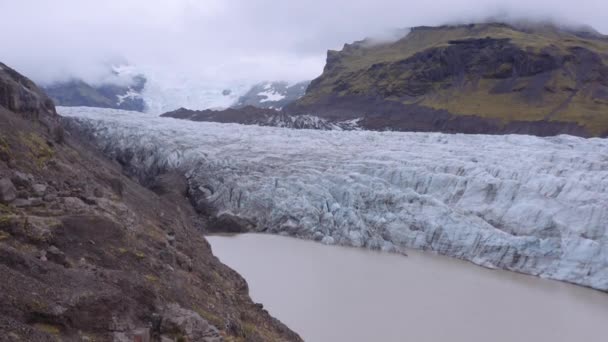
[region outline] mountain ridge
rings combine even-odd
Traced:
[[[287,106],[286,111],[292,114],[311,114],[330,119],[339,120],[367,116],[377,129],[415,130],[472,133],[521,133],[547,135],[564,133],[585,136],[608,136],[608,37],[594,32],[568,30],[549,25],[530,25],[518,28],[512,25],[491,23],[433,27],[416,27],[406,36],[394,42],[370,44],[365,40],[345,45],[341,51],[328,51],[327,62],[322,75],[311,82],[304,97]]]
[[[82,106],[119,109],[143,112],[146,108],[146,104],[142,97],[142,92],[148,80],[142,75],[137,75],[132,78],[132,84],[128,85],[107,84],[93,85],[87,83],[79,79],[75,79],[65,82],[53,83],[42,88],[53,100],[59,106]]]
[[[265,81],[252,86],[250,90],[239,98],[236,103],[231,106],[233,108],[241,108],[250,106],[280,110],[287,105],[295,101],[303,96],[310,82],[308,81],[303,81],[293,84],[283,81],[273,81],[275,82]]]

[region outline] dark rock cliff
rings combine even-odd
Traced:
[[[45,122],[50,128],[57,124],[58,118],[53,102],[46,94],[42,93],[34,83],[14,70],[0,62],[0,107],[18,114],[27,119]]]

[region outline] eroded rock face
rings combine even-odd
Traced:
[[[36,86],[33,82],[15,71],[4,64],[0,63],[0,105],[6,109],[13,112],[18,113],[28,118],[34,118],[46,121],[50,118],[56,117],[56,113],[53,101]]]

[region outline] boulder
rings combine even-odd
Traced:
[[[57,199],[57,195],[55,194],[46,194],[45,196],[44,194],[43,200],[46,202],[52,202],[56,200]]]
[[[167,336],[178,336],[187,341],[220,342],[222,338],[217,328],[204,319],[196,312],[183,308],[177,304],[169,304],[165,309],[163,313],[163,318],[161,324],[161,334]]]
[[[50,261],[66,267],[69,267],[70,265],[64,253],[55,246],[52,246],[47,249],[46,254],[46,258]]]
[[[36,184],[32,186],[32,189],[35,195],[39,197],[43,197],[45,194],[47,190],[47,186],[43,184]]]
[[[193,271],[193,264],[192,259],[185,254],[179,251],[175,251],[175,257],[178,265],[183,269],[189,272]]]
[[[82,211],[86,211],[88,207],[88,205],[83,202],[80,198],[76,197],[65,197],[64,199],[63,197],[63,202],[66,208],[69,210],[76,212]]]
[[[0,180],[0,203],[7,204],[12,202],[13,201],[17,198],[17,192],[15,187],[12,182],[9,178],[3,178],[1,179]]]
[[[27,188],[29,188],[34,178],[31,174],[24,173],[22,172],[16,171],[13,176],[12,178],[12,182],[18,187]]]
[[[170,232],[166,234],[167,243],[172,246],[176,245],[175,244],[175,234],[174,232]]]
[[[42,206],[44,201],[40,198],[36,197],[37,198],[20,198],[16,199],[13,203],[13,205],[20,208],[35,207]]]
[[[150,336],[150,329],[148,328],[142,328],[134,331],[133,341],[136,342],[149,342],[151,341]]]
[[[231,214],[224,213],[213,219],[209,223],[208,229],[210,232],[237,233],[243,233],[253,231],[255,227],[254,223],[244,218],[239,217]]]

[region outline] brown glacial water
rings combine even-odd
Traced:
[[[465,262],[428,253],[409,250],[407,257],[362,249],[323,245],[318,243],[273,235],[245,234],[246,235],[208,237],[216,256],[244,276],[249,285],[252,299],[263,304],[268,311],[310,342],[340,341],[451,342],[608,341],[608,294],[572,285],[499,270],[490,270]]]

